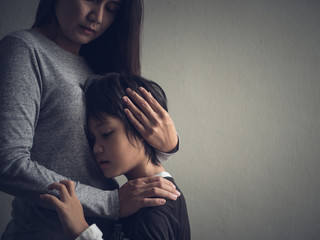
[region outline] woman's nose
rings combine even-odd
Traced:
[[[93,6],[89,14],[88,15],[88,20],[91,22],[93,22],[97,24],[101,24],[103,20],[104,10],[104,6],[101,4],[95,4],[97,5]]]

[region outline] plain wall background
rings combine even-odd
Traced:
[[[320,107],[320,1],[313,0],[145,0],[145,15],[143,45],[143,75],[156,81],[166,90],[169,101],[169,110],[179,132],[181,143],[181,150],[165,164],[166,169],[171,172],[186,196],[192,230],[192,239],[259,239],[263,240],[284,239],[320,239]],[[0,38],[10,31],[31,27],[38,0],[0,0]],[[1,233],[9,218],[9,196],[1,193],[0,220]]]

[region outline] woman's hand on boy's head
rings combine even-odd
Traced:
[[[160,206],[166,203],[165,199],[176,200],[180,195],[173,183],[166,179],[161,177],[146,177],[129,181],[121,187],[118,191],[119,196],[120,212],[120,218],[126,217],[131,215],[135,213],[140,209],[144,207],[156,206]]]
[[[60,200],[56,197],[52,195],[48,194],[41,195],[40,198],[52,204],[55,208],[59,216],[62,225],[64,229],[68,236],[69,236],[73,239],[83,232],[85,229],[89,227],[84,217],[83,209],[81,204],[75,193],[75,187],[73,181],[68,180],[64,180],[57,183],[53,183],[47,187],[50,190],[58,190],[60,195]]]
[[[145,90],[144,88],[140,87],[139,89],[143,97],[142,97],[135,92],[130,89],[127,89],[127,93],[130,98],[124,97],[123,99],[127,107],[125,110],[126,115],[130,121],[142,136],[150,145],[159,151],[164,152],[169,152],[176,148],[178,142],[178,138],[174,124],[170,116],[166,110],[153,98],[152,94]],[[135,104],[129,99],[131,98],[135,103]]]

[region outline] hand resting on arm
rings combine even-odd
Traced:
[[[162,108],[162,107],[151,94],[151,93],[142,87],[139,88],[139,89],[143,97],[138,94],[130,89],[127,89],[127,93],[130,98],[126,97],[126,96],[122,98],[127,107],[125,110],[127,116],[130,121],[142,136],[150,145],[159,151],[167,153],[174,151],[177,147],[178,143],[178,138],[174,124],[170,116],[166,110]],[[131,98],[134,102],[134,103],[130,100]]]

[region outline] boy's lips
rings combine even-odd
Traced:
[[[110,161],[106,160],[97,160],[98,163],[100,167],[108,166],[110,163]]]

